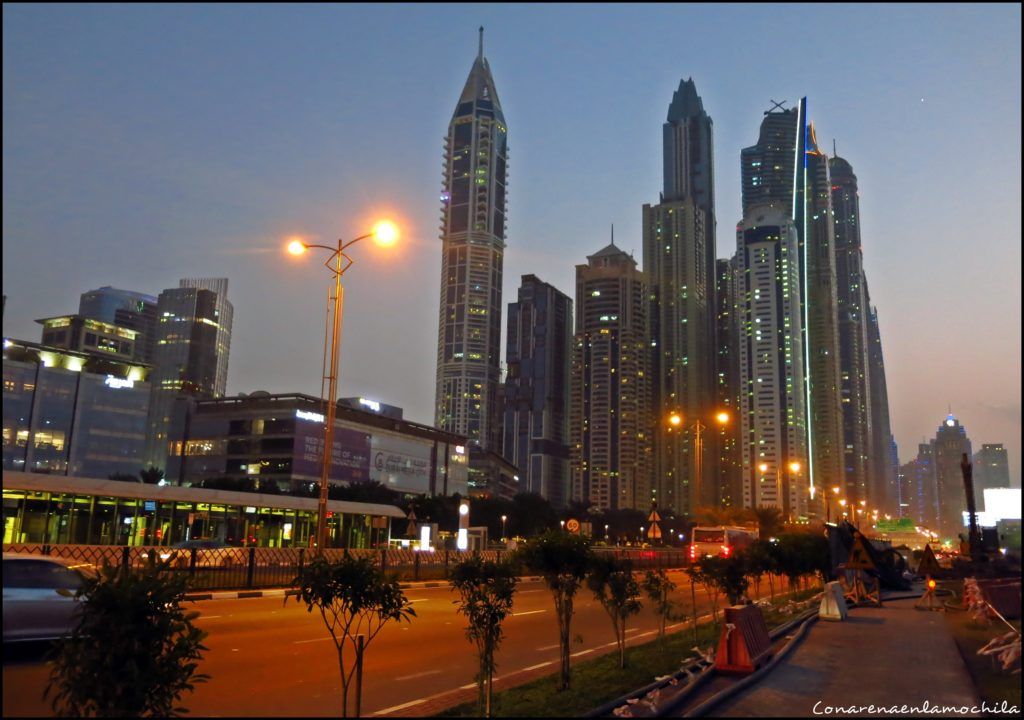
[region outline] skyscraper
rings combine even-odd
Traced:
[[[807,416],[804,386],[804,361],[797,231],[786,210],[771,206],[754,206],[737,229],[737,250],[739,278],[736,289],[736,323],[738,328],[739,404],[739,448],[742,470],[742,507],[776,507],[792,519],[806,514],[809,498],[807,476]]]
[[[869,444],[871,455],[869,466],[868,498],[872,505],[882,508],[892,508],[892,489],[896,481],[899,460],[893,460],[891,448],[893,444],[890,419],[885,370],[878,318],[877,308],[870,305],[870,293],[865,276],[864,283],[867,312],[867,365],[871,436]]]
[[[135,359],[147,363],[152,362],[155,338],[157,298],[147,294],[105,286],[85,293],[80,296],[79,315],[85,317],[137,331],[134,353]]]
[[[850,164],[842,158],[834,157],[829,160],[834,215],[841,392],[843,420],[846,497],[854,499],[869,498],[872,503],[878,502],[869,491],[869,482],[874,473],[870,465],[872,458],[870,443],[872,438],[870,398],[868,374],[868,303],[860,235],[859,199],[856,177]]]
[[[572,299],[533,275],[523,275],[517,302],[509,304],[506,353],[505,408],[503,449],[505,458],[519,468],[521,491],[539,493],[557,507],[565,507],[569,494],[569,459],[568,436],[570,373],[572,346]]]
[[[710,479],[717,477],[717,462],[711,462],[711,472],[704,472],[704,478],[694,477],[699,464],[690,428],[696,420],[706,424],[716,402],[715,229],[713,178],[712,121],[705,111],[691,79],[682,81],[673,96],[663,128],[664,185],[659,204],[643,206],[644,269],[650,298],[649,320],[650,336],[652,404],[657,442],[655,481],[659,506],[679,512],[692,513],[697,507],[717,502],[718,491]],[[669,432],[664,421],[674,412],[685,417],[684,431]],[[704,454],[709,458],[717,458],[717,436],[711,434],[713,452]]]
[[[227,361],[219,357],[220,326],[218,308],[219,294],[211,290],[192,287],[180,287],[163,291],[158,298],[158,318],[153,367],[149,377],[151,389],[147,436],[147,463],[161,468],[165,467],[169,443],[168,433],[176,398],[184,395],[211,398],[220,397],[224,393],[219,387],[219,370],[227,367]]]
[[[961,467],[962,456],[965,452],[968,458],[972,457],[971,443],[967,436],[964,426],[950,413],[939,427],[933,441],[936,490],[936,495],[938,510],[938,528],[941,535],[946,538],[953,538],[964,531],[963,517],[962,513],[968,509]]]
[[[589,501],[601,509],[637,508],[645,511],[650,508],[653,493],[651,485],[650,404],[646,319],[647,299],[644,277],[633,258],[611,243],[587,259],[589,263],[576,266],[576,331],[574,339],[570,417],[570,444],[573,499]]]
[[[436,383],[436,425],[444,430],[468,437],[470,443],[485,449],[496,450],[501,409],[497,402],[500,357],[502,269],[506,232],[505,217],[506,205],[507,129],[489,65],[484,56],[481,27],[479,50],[449,125],[445,148],[445,177],[442,195],[442,261]]]
[[[209,290],[216,293],[216,301],[214,309],[214,320],[216,324],[216,338],[215,342],[216,362],[215,380],[213,392],[215,397],[220,397],[226,394],[231,333],[233,322],[233,305],[227,300],[228,284],[228,278],[186,278],[179,281],[179,288],[192,288]]]
[[[983,444],[981,450],[974,455],[973,462],[973,476],[976,505],[979,510],[985,506],[983,492],[986,489],[1010,487],[1009,468],[1007,451],[1002,443],[996,444]]]
[[[729,422],[716,428],[717,464],[717,504],[733,507],[743,507],[742,467],[739,446],[741,419],[739,408],[739,396],[740,370],[738,357],[739,331],[737,324],[737,287],[740,281],[739,268],[739,256],[735,253],[731,259],[716,259],[716,310],[717,326],[716,331],[717,353],[716,365],[717,383],[717,404],[731,417]]]
[[[781,110],[781,103],[766,113],[760,129],[758,143],[741,151],[742,198],[745,219],[751,209],[760,205],[785,212],[792,220],[797,233],[805,378],[804,386],[809,455],[805,471],[812,501],[807,510],[812,514],[822,514],[820,489],[844,484],[842,413],[840,399],[839,353],[834,236],[831,201],[831,188],[827,157],[818,149],[813,127],[807,123],[807,98],[802,98],[796,108]]]

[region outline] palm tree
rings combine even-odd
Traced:
[[[760,538],[767,539],[780,533],[783,528],[783,516],[782,511],[774,507],[759,506],[752,511],[758,525]]]
[[[150,466],[148,469],[144,469],[139,472],[139,477],[141,483],[148,484],[159,484],[165,477],[165,471],[154,466]]]

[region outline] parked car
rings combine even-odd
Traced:
[[[85,575],[96,573],[92,565],[61,558],[17,553],[2,553],[3,603],[3,643],[57,639],[70,633],[76,621],[78,602],[72,595],[81,585]],[[61,589],[71,594],[61,594]]]
[[[220,540],[205,538],[177,542],[168,547],[156,549],[143,553],[143,557],[148,560],[149,552],[158,552],[160,560],[171,560],[171,567],[182,568],[189,568],[191,561],[191,550],[196,549],[196,568],[247,566],[248,560],[248,550],[242,547],[232,546]]]

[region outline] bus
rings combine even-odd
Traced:
[[[689,558],[691,562],[697,562],[704,557],[711,556],[730,557],[755,543],[758,539],[758,531],[754,529],[735,526],[721,526],[717,527],[694,527],[691,533],[691,540],[689,552]]]

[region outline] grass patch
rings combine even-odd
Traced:
[[[988,706],[999,705],[1004,701],[1009,705],[1020,708],[1022,699],[1020,676],[1002,670],[1000,665],[993,656],[981,656],[976,652],[993,638],[1010,630],[1000,621],[996,620],[987,626],[973,620],[967,612],[950,610],[944,613],[947,625],[965,662],[979,696]],[[958,600],[962,591],[962,581],[942,584],[955,592]],[[1010,621],[1019,632],[1021,628],[1021,621]]]
[[[677,672],[685,661],[693,658],[694,637],[692,628],[684,627],[667,634],[663,644],[657,640],[626,648],[626,669],[619,669],[617,653],[613,651],[592,659],[572,661],[570,690],[558,691],[558,671],[544,677],[495,693],[492,704],[492,716],[497,717],[578,717],[603,704],[650,683],[657,677]],[[720,629],[709,621],[698,626],[698,645],[703,648],[717,644]],[[479,711],[475,701],[458,705],[439,713],[436,717],[479,717]],[[777,626],[795,617],[774,608],[764,612],[769,629]],[[781,606],[792,600],[801,600],[814,595],[820,589],[811,589],[776,599],[776,605]]]

